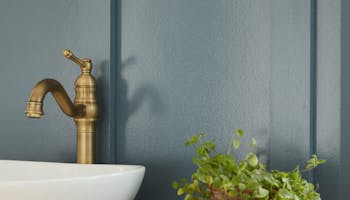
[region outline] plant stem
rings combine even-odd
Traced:
[[[228,148],[227,154],[230,155],[231,154],[231,150],[233,143],[235,133],[232,133],[232,135]]]

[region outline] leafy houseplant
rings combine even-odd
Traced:
[[[278,170],[267,171],[265,165],[259,162],[256,154],[252,152],[246,154],[245,159],[238,161],[231,155],[232,151],[239,149],[240,144],[240,140],[244,135],[243,129],[238,129],[233,134],[226,154],[216,153],[216,146],[213,140],[209,140],[206,134],[200,134],[192,137],[184,144],[188,147],[191,146],[195,148],[196,154],[193,159],[193,163],[199,168],[192,175],[191,180],[183,179],[180,181],[174,181],[172,185],[177,191],[178,196],[184,195],[184,200],[321,200],[320,196],[313,184],[302,178],[302,173],[312,169],[325,162],[325,160],[319,160],[315,154],[307,163],[306,167],[301,170],[298,165],[294,170],[287,172],[278,171]],[[256,145],[256,141],[253,137],[250,145],[253,149]]]

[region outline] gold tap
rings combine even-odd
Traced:
[[[98,115],[98,108],[96,94],[96,79],[91,74],[92,64],[91,60],[87,58],[81,59],[77,58],[70,50],[64,50],[63,55],[74,62],[80,67],[82,74],[75,80],[75,89],[76,95],[73,104],[62,85],[57,81],[53,79],[45,79],[37,83],[33,89],[27,105],[25,113],[27,117],[34,118],[40,118],[43,114],[43,102],[45,95],[49,92],[51,92],[57,103],[64,113],[74,119],[77,129],[77,163],[88,164],[94,163],[94,138],[96,130],[95,125]]]

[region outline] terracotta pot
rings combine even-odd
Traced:
[[[212,194],[211,200],[241,200],[241,198],[239,197],[228,197],[228,196],[224,194],[224,192],[213,188],[209,189],[211,190]],[[243,193],[250,194],[252,194],[252,191],[248,190],[244,190],[246,191],[243,191]]]
[[[233,197],[235,198],[228,197],[221,191],[215,189],[211,189],[212,194],[211,199],[212,200],[241,200],[241,198],[239,197]]]

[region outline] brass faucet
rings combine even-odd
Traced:
[[[25,113],[27,117],[34,118],[40,118],[43,114],[43,101],[47,93],[51,92],[59,106],[65,114],[73,118],[77,128],[77,163],[88,164],[94,163],[94,137],[96,130],[95,125],[98,115],[98,108],[96,94],[96,79],[91,74],[92,64],[91,60],[87,58],[81,59],[77,58],[70,50],[64,50],[63,55],[74,62],[80,67],[82,74],[75,80],[75,89],[76,95],[73,104],[72,102],[61,84],[57,81],[53,79],[44,79],[37,83],[33,89],[31,95],[27,104]]]

